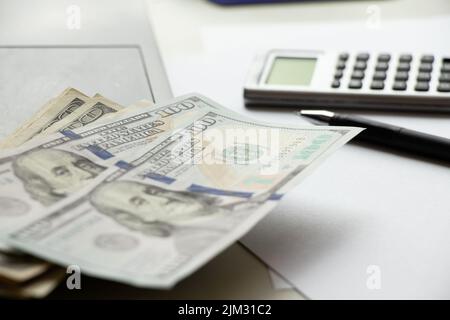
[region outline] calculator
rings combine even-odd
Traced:
[[[264,55],[257,57],[253,63],[244,87],[244,95],[246,106],[291,106],[300,108],[357,109],[391,111],[417,111],[450,113],[450,55],[410,52],[366,52],[283,50],[273,50]]]

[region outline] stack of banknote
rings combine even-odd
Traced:
[[[281,201],[286,193],[295,186],[325,158],[360,132],[360,128],[340,127],[297,126],[260,122],[244,117],[199,94],[190,94],[157,104],[145,99],[125,107],[98,94],[90,97],[70,87],[43,106],[35,115],[0,143],[0,295],[37,298],[45,296],[64,279],[68,266],[75,266],[83,274],[142,287],[167,289],[191,274],[246,233]]]

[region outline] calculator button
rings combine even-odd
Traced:
[[[423,63],[433,63],[434,61],[434,56],[432,55],[424,55],[422,56],[420,61]]]
[[[362,88],[362,81],[360,80],[354,79],[349,82],[349,88],[354,89],[358,89]]]
[[[450,73],[442,73],[439,78],[439,82],[450,82]]]
[[[408,72],[404,72],[400,71],[402,72],[397,72],[397,74],[395,76],[395,80],[398,81],[404,81],[408,80],[409,77]]]
[[[378,57],[378,61],[385,62],[389,62],[391,58],[391,55],[389,54],[379,54]]]
[[[450,72],[450,63],[447,63],[443,64],[441,68],[441,72]]]
[[[376,71],[373,76],[373,79],[376,80],[385,80],[386,78],[386,72],[382,71]]]
[[[334,88],[339,88],[340,86],[340,81],[336,79],[332,81],[331,87]]]
[[[408,63],[412,61],[412,55],[410,54],[402,54],[401,56],[400,54],[399,61],[402,62],[408,62]]]
[[[395,82],[394,82],[393,86],[393,90],[401,91],[406,90],[407,87],[406,82],[402,81],[397,81]]]
[[[345,69],[346,63],[343,61],[338,61],[337,66],[336,64],[336,69],[341,70]]]
[[[339,79],[341,79],[343,75],[343,71],[341,70],[336,70],[335,75],[334,73],[334,78],[338,80]]]
[[[397,69],[399,71],[409,71],[410,69],[410,63],[402,62],[398,64]]]
[[[348,60],[349,56],[349,54],[344,52],[345,53],[341,53],[339,56],[339,60],[346,61]]]
[[[357,61],[366,61],[368,60],[370,56],[369,53],[359,53],[356,58]]]
[[[422,72],[417,75],[417,81],[430,81],[431,79],[431,74],[429,73]]]
[[[378,71],[384,71],[388,70],[388,66],[389,67],[388,63],[384,62],[378,62],[375,67],[375,70]]]
[[[450,83],[440,83],[437,88],[438,91],[441,92],[450,92]]]
[[[376,80],[372,82],[370,88],[374,90],[380,90],[384,89],[384,82],[382,81],[376,81]]]
[[[416,91],[427,91],[429,90],[429,86],[428,82],[417,82],[415,88]]]
[[[365,75],[364,71],[360,70],[354,70],[352,74],[351,73],[351,77],[352,79],[356,79],[360,80],[363,79]]]
[[[357,61],[354,66],[354,69],[357,70],[365,70],[367,66],[366,62],[362,61]]]
[[[422,63],[419,67],[419,72],[431,72],[432,70],[432,64],[428,63]]]

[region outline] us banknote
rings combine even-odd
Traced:
[[[23,137],[30,137],[34,138],[49,134],[60,130],[66,127],[71,128],[84,126],[94,122],[119,110],[126,110],[119,105],[98,94],[91,99],[76,90],[72,88],[68,88],[57,97],[48,102],[41,109],[38,113],[30,118],[25,125],[21,127]],[[52,289],[51,280],[56,284],[61,277],[55,272],[50,273],[53,277],[47,276],[35,279],[51,267],[49,263],[28,256],[12,253],[0,252],[0,291],[0,295],[20,294],[21,297],[31,296],[36,297],[36,292],[42,295]],[[70,109],[67,103],[67,95],[76,95],[86,100],[84,104],[72,104]],[[151,101],[145,100],[141,100],[129,106],[130,110],[134,108],[141,108],[153,105]],[[57,108],[60,108],[59,115],[49,122],[43,122],[41,118],[48,118],[52,116],[52,112]],[[19,144],[21,137],[11,136],[9,142],[12,144]],[[48,105],[53,105],[53,109],[49,109]],[[76,101],[80,101],[78,97]],[[2,287],[1,283],[5,283]]]
[[[46,103],[37,113],[30,117],[30,119],[20,126],[17,130],[1,143],[4,148],[18,146],[31,139],[40,136],[48,128],[61,121],[71,114],[76,113],[82,106],[87,104],[90,98],[78,91],[72,88],[68,88],[59,95]],[[31,281],[45,272],[50,268],[50,264],[32,257],[10,252],[11,253],[0,252],[0,295],[8,295],[13,292],[14,294],[28,292],[30,288],[36,289],[39,288],[39,284],[46,284],[41,286],[46,289],[50,288],[49,284],[50,280],[42,281],[37,281],[30,285]],[[46,290],[41,290],[38,292],[42,293]],[[24,285],[25,281],[28,284]]]
[[[112,101],[100,96],[92,97],[89,102],[85,104],[77,110],[63,119],[46,128],[41,134],[48,135],[59,131],[68,130],[73,130],[85,126],[98,120],[104,117],[112,114],[120,110],[124,109],[124,107]]]
[[[78,112],[83,105],[89,104],[90,98],[77,90],[72,88],[68,88],[59,95],[49,101],[35,114],[25,123],[6,139],[2,143],[3,147],[7,147],[18,146],[31,139],[42,135],[45,130],[66,118],[70,115]],[[4,283],[17,285],[26,282],[30,283],[30,280],[38,276],[47,271],[51,264],[38,260],[31,257],[13,253],[8,253],[0,252],[0,281]],[[0,291],[0,295],[9,291],[5,287]],[[33,288],[38,287],[34,283]]]
[[[43,208],[63,199],[72,193],[89,184],[101,173],[114,163],[117,155],[123,154],[147,145],[162,134],[184,125],[195,119],[196,114],[220,108],[219,106],[211,104],[195,96],[180,97],[164,105],[135,108],[130,113],[122,113],[111,120],[101,119],[88,126],[53,134],[45,138],[31,141],[16,149],[0,153],[0,235],[33,216]],[[0,242],[0,249],[7,250],[7,246]]]
[[[48,272],[47,270],[52,267],[49,263],[29,256],[19,254],[0,252],[0,295],[7,296],[32,297],[36,297],[44,295],[54,288],[61,278],[61,272]],[[31,124],[22,134],[25,136],[41,137],[66,128],[72,129],[76,127],[80,127],[94,122],[119,110],[125,111],[137,108],[147,108],[152,106],[153,102],[146,100],[141,100],[125,108],[124,108],[99,94],[95,94],[92,98],[87,100],[82,106],[63,117],[59,117],[57,121],[53,121],[52,125],[45,130],[46,124],[41,122],[42,127],[40,128],[35,124],[40,122],[39,117],[33,116],[27,123]],[[58,102],[58,99],[64,99],[67,92],[79,92],[74,89],[69,88],[56,98],[46,104],[38,114],[44,117],[48,110],[47,105],[52,103],[64,109],[64,102]],[[36,134],[33,134],[36,130],[40,132]],[[46,276],[40,276],[45,272]],[[9,141],[13,143],[13,138]]]
[[[0,282],[7,283],[22,283],[28,281],[33,278],[41,274],[47,270],[50,264],[39,260],[32,257],[23,255],[10,253],[0,253]]]
[[[3,149],[11,148],[20,146],[20,145],[38,135],[54,124],[62,120],[77,110],[87,102],[91,99],[90,98],[77,90],[72,88],[68,88],[59,95],[48,102],[34,115],[24,124],[9,136],[0,142],[0,148]]]
[[[50,292],[54,290],[57,285],[61,282],[65,275],[65,270],[59,268],[53,267],[48,270],[44,273],[24,283],[15,284],[5,283],[0,283],[0,296],[5,297],[18,299],[41,298],[47,296]]]
[[[293,127],[256,122],[228,112],[205,97],[195,95],[181,100],[197,104],[202,103],[217,107],[198,114],[187,124],[170,134],[162,135],[142,148],[133,149],[116,157],[114,164],[93,178],[90,184],[46,209],[32,209],[30,216],[36,216],[35,221],[23,220],[24,225],[8,235],[8,243],[20,249],[61,265],[77,264],[85,274],[145,287],[168,288],[197,269],[243,235],[266,214],[275,207],[282,197],[325,158],[358,133],[361,129],[342,127]]]

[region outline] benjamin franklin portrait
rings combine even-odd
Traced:
[[[132,230],[138,231],[148,235],[160,237],[166,237],[172,234],[174,227],[174,223],[192,220],[197,217],[209,215],[221,211],[220,207],[216,206],[214,198],[198,194],[177,191],[173,191],[142,183],[133,181],[115,181],[101,185],[95,189],[91,195],[90,200],[94,207],[100,212],[112,218],[120,224]]]
[[[38,149],[23,154],[17,157],[13,162],[13,170],[16,176],[23,182],[25,190],[29,193],[31,197],[44,205],[50,205],[83,187],[93,179],[106,168],[98,165],[88,159],[71,152],[51,149]]]

